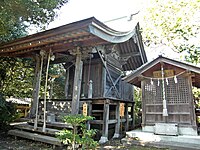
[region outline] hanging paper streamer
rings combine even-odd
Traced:
[[[177,78],[178,77],[174,76],[174,82],[177,83],[178,81],[177,82]]]
[[[169,85],[168,78],[166,78],[166,84]]]
[[[153,85],[153,81],[151,77],[151,85]]]
[[[157,84],[159,87],[160,83],[159,79],[158,78]]]

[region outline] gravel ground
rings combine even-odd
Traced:
[[[0,150],[61,150],[68,149],[65,147],[56,147],[54,149],[52,145],[42,143],[29,140],[21,138],[16,138],[16,140],[13,136],[9,136],[4,132],[0,131]],[[108,142],[102,145],[101,145],[96,149],[101,150],[159,150],[155,148],[144,147],[140,146],[124,147],[120,139],[115,139],[117,140],[111,140]]]

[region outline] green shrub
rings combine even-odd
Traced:
[[[16,113],[16,109],[14,104],[10,102],[6,102],[5,97],[4,99],[3,94],[0,93],[0,128],[1,130],[8,129],[9,125],[10,122],[14,121],[17,117],[18,115]]]
[[[57,133],[57,137],[65,144],[71,144],[73,150],[76,148],[74,147],[79,147],[81,146],[83,150],[86,149],[95,149],[98,144],[97,142],[92,139],[92,137],[96,134],[96,130],[90,129],[92,130],[87,130],[86,126],[86,122],[90,120],[93,120],[93,117],[89,116],[84,116],[80,114],[76,114],[78,115],[72,115],[64,116],[63,119],[66,124],[70,124],[72,126],[72,130],[69,130],[65,129]]]

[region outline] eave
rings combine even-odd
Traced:
[[[135,57],[131,57],[127,64],[123,66],[123,70],[131,70],[135,69],[140,66],[147,61],[146,55],[144,51],[143,45],[141,42],[139,31],[139,24],[131,31],[127,32],[123,32],[115,31],[93,17],[90,18],[86,19],[55,28],[50,30],[45,31],[24,37],[4,44],[0,45],[0,56],[17,57],[34,57],[37,52],[38,54],[40,50],[50,51],[50,48],[53,53],[64,53],[67,55],[69,54],[69,50],[73,50],[77,47],[82,47],[84,52],[84,47],[92,47],[100,45],[113,44],[118,44],[125,45],[124,48],[120,48],[121,53],[126,53],[127,49],[130,49],[129,52],[136,51],[141,55]],[[132,47],[133,49],[128,48]]]
[[[152,71],[154,66],[154,69],[159,63],[163,63],[169,65],[174,66],[174,68],[180,68],[188,72],[190,72],[194,74],[193,78],[194,82],[193,81],[193,86],[198,87],[200,87],[200,68],[191,64],[183,62],[182,62],[172,59],[161,56],[159,56],[159,57],[150,62],[146,63],[133,72],[127,76],[122,79],[127,82],[136,86],[140,87],[141,83],[141,80],[138,78],[142,77],[140,76],[151,69]]]

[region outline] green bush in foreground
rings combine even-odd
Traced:
[[[66,124],[70,124],[72,127],[72,129],[71,130],[65,129],[57,133],[57,137],[65,144],[71,144],[73,150],[78,147],[80,147],[84,150],[85,149],[95,149],[98,144],[98,142],[93,140],[92,137],[96,134],[96,130],[90,129],[92,130],[87,130],[86,126],[86,122],[90,120],[93,120],[93,117],[89,116],[84,116],[80,114],[76,114],[78,115],[72,115],[64,116],[63,119]]]

